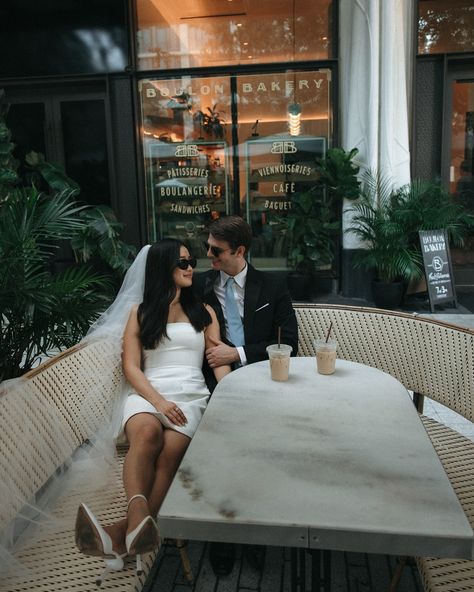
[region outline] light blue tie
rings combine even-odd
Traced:
[[[229,277],[226,283],[225,308],[228,328],[228,339],[236,346],[241,346],[245,344],[244,331],[241,317],[240,316],[237,303],[235,297],[233,287],[235,278]]]

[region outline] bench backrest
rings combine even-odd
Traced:
[[[108,420],[114,398],[118,395],[122,379],[120,355],[110,342],[100,341],[85,346],[77,346],[52,359],[28,374],[12,388],[0,392],[0,531],[6,527],[27,501],[32,501],[37,493],[55,471],[67,461],[78,447],[95,433],[103,422]]]
[[[394,376],[409,389],[438,401],[474,422],[474,332],[441,322],[408,314],[368,308],[333,305],[310,305],[294,304],[299,330],[299,356],[314,356],[313,339],[325,336],[331,322],[333,323],[332,335],[338,340],[338,357],[376,367]]]

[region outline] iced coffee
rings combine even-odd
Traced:
[[[266,347],[269,358],[271,373],[271,379],[275,381],[287,381],[289,376],[289,371],[290,357],[293,347],[285,344],[274,344]]]
[[[317,368],[319,374],[328,375],[335,373],[335,368],[337,353],[337,341],[333,339],[324,340],[326,339],[318,339],[314,341],[316,356]]]

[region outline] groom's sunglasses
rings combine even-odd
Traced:
[[[184,258],[180,258],[177,262],[177,267],[182,270],[187,270],[190,265],[193,270],[196,266],[197,264],[197,260],[195,257],[191,257],[188,259]]]
[[[207,241],[203,243],[203,244],[207,252],[208,251],[210,250],[213,256],[217,258],[224,252],[233,250],[231,248],[225,249],[219,247],[213,246],[211,246]]]

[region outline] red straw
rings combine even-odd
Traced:
[[[328,342],[332,327],[333,324],[331,320],[331,322],[326,336],[325,342],[327,343]]]

